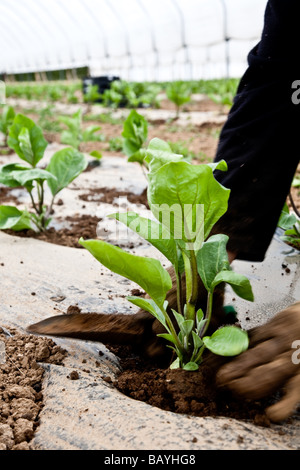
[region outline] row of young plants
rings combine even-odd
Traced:
[[[123,129],[122,136],[115,138],[118,151],[122,150],[130,162],[138,162],[144,171],[148,171],[149,169],[146,159],[147,151],[146,147],[148,135],[148,123],[146,119],[136,111],[132,110],[123,124]],[[80,109],[71,116],[64,116],[58,117],[58,120],[65,125],[66,129],[61,132],[61,143],[68,145],[79,152],[81,143],[92,141],[102,141],[106,138],[100,133],[101,127],[97,125],[91,125],[84,129],[82,123],[82,113]],[[300,221],[299,214],[290,212],[286,204],[279,219],[278,226],[285,230],[283,240],[298,249],[300,248]],[[16,116],[13,108],[9,106],[4,106],[0,121],[0,131],[4,136],[4,145],[8,144],[19,156],[21,159],[25,160],[24,155],[20,155],[21,144],[16,151],[16,145],[9,136],[9,132]],[[39,202],[33,204],[37,217],[42,219],[34,221],[36,228],[44,230],[49,222],[49,207],[51,212],[53,202],[51,202],[48,209],[43,209],[47,217],[42,216],[42,206],[41,202],[44,198],[43,190],[37,191]],[[23,124],[25,128],[34,127],[41,140],[44,140],[43,146],[46,142],[39,126],[23,116]],[[169,152],[175,154],[179,155],[187,161],[190,155],[180,151],[183,149],[175,145],[175,149],[179,152],[174,152],[174,144],[168,143]],[[89,154],[99,161],[100,161],[103,155],[96,149]],[[1,173],[8,173],[10,166],[4,166]],[[31,159],[29,162],[34,168],[38,159]],[[8,179],[2,175],[0,182],[5,183]],[[13,181],[14,186],[22,185],[20,181]],[[295,179],[292,185],[296,186],[300,183]],[[30,190],[29,192],[32,199],[32,189],[27,185]],[[13,226],[20,227],[17,223],[8,228],[12,228]],[[11,167],[14,172],[16,167]],[[19,114],[17,121],[21,119]],[[7,227],[8,222],[4,223]],[[39,183],[36,187],[40,187]]]
[[[174,103],[178,112],[179,107],[191,100],[192,93],[201,93],[206,95],[214,101],[219,104],[231,106],[232,104],[238,83],[238,79],[223,79],[221,80],[178,81],[158,83],[144,82],[130,82],[123,80],[116,80],[112,82],[110,88],[100,94],[97,85],[90,85],[84,95],[82,92],[82,86],[81,82],[76,82],[18,83],[6,85],[6,96],[9,98],[24,98],[28,100],[41,100],[49,102],[63,101],[69,103],[95,103],[99,101],[105,106],[114,108],[123,107],[129,108],[148,107],[160,107],[159,93],[165,92],[169,100]]]
[[[139,114],[133,109],[126,120],[126,117],[114,118],[111,113],[91,114],[82,114],[80,107],[73,115],[59,116],[55,110],[54,106],[51,104],[40,109],[29,108],[23,112],[37,115],[37,124],[41,127],[43,131],[58,134],[59,141],[63,144],[70,145],[80,150],[82,143],[94,141],[95,142],[107,142],[107,150],[114,152],[123,152],[123,139],[118,130],[116,136],[107,138],[101,131],[101,123],[108,123],[112,125],[127,126],[126,122],[132,120],[134,116]],[[6,147],[9,127],[11,125],[15,115],[14,107],[8,105],[3,107],[0,117],[0,132],[4,134],[3,146],[0,142],[0,154],[4,155],[10,152]],[[209,158],[202,152],[196,153],[190,150],[190,146],[192,138],[185,140],[168,141],[171,147],[173,152],[183,154],[185,158],[202,160]],[[166,123],[166,129],[176,132],[179,126],[172,125],[172,121]],[[93,151],[92,155],[101,160],[101,152]],[[88,126],[86,125],[90,120],[98,123]],[[144,121],[148,131],[149,124],[144,117]]]
[[[82,88],[81,82],[46,82],[45,83],[35,82],[25,83],[27,82],[6,83],[6,98],[21,98],[29,100],[40,100],[50,102],[65,101],[69,103],[80,103],[81,90]]]

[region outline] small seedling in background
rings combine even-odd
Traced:
[[[166,93],[169,100],[175,104],[176,108],[176,120],[179,116],[181,107],[185,104],[189,102],[191,99],[191,90],[188,84],[184,82],[180,81],[175,81],[168,84],[168,85],[166,89]]]
[[[146,142],[148,135],[148,124],[146,119],[141,115],[134,110],[132,110],[125,121],[123,127],[122,138],[123,136],[123,151],[127,156],[129,162],[138,162],[143,170],[144,172],[144,167],[148,168],[145,162],[145,150],[143,147]]]
[[[80,151],[80,146],[83,142],[98,141],[104,141],[105,137],[101,134],[97,133],[101,130],[101,127],[97,125],[92,125],[84,129],[82,125],[82,112],[80,108],[78,111],[71,116],[60,116],[59,121],[63,123],[68,129],[63,131],[61,135],[61,143],[71,146]]]
[[[89,85],[84,95],[84,102],[87,103],[88,103],[88,108],[87,112],[90,112],[93,104],[100,100],[102,95],[99,93],[97,85]]]
[[[44,231],[48,227],[54,201],[58,193],[72,182],[88,166],[85,156],[74,148],[66,148],[54,153],[46,169],[37,168],[38,163],[42,160],[46,148],[48,144],[43,135],[41,128],[30,119],[22,114],[17,114],[9,131],[8,144],[16,153],[22,162],[7,164],[0,168],[0,183],[12,188],[19,187],[25,188],[30,196],[33,212],[26,210],[20,210],[13,206],[0,206],[0,229],[11,229],[17,231],[25,229],[32,229],[36,231]],[[46,182],[52,195],[49,204],[45,203],[45,186]]]

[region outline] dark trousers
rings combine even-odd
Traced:
[[[234,102],[220,136],[219,144],[215,160],[224,159],[228,165],[228,172],[216,172],[216,177],[220,183],[231,190],[228,212],[219,221],[216,228],[219,233],[226,233],[230,238],[228,245],[229,250],[237,253],[237,258],[252,261],[262,261],[276,229],[277,223],[291,185],[300,157],[300,0],[269,0],[266,10],[264,27],[260,43],[248,54],[248,68],[240,82]],[[297,96],[297,88],[291,88],[297,79],[299,91]],[[292,95],[299,100],[299,104],[293,104]]]

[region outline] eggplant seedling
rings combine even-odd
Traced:
[[[166,89],[166,93],[169,100],[175,104],[176,108],[176,117],[174,118],[178,119],[181,107],[184,105],[182,104],[188,103],[191,99],[191,93],[192,95],[191,89],[188,84],[188,83],[180,81],[175,81],[170,83],[169,83]]]
[[[62,131],[61,138],[61,143],[71,146],[80,151],[80,144],[84,142],[97,141],[101,141],[105,140],[104,135],[97,132],[101,130],[101,127],[97,125],[93,125],[89,126],[85,129],[83,129],[82,124],[82,112],[80,108],[78,111],[71,116],[61,116],[57,119],[68,128]]]
[[[124,122],[122,136],[123,140],[122,147],[123,151],[127,156],[129,162],[138,162],[141,166],[141,167],[144,172],[144,167],[148,168],[144,160],[146,155],[144,146],[147,139],[148,133],[148,124],[146,119],[136,111],[132,110]]]
[[[80,239],[79,243],[88,250],[99,262],[112,271],[136,283],[148,294],[149,298],[131,296],[126,298],[133,304],[149,312],[164,326],[165,332],[159,335],[167,341],[167,345],[174,350],[176,357],[170,368],[182,368],[186,370],[197,370],[202,361],[203,352],[206,348],[216,354],[230,356],[239,354],[248,347],[248,334],[236,326],[226,326],[215,331],[211,336],[206,335],[213,313],[213,295],[216,287],[222,283],[228,283],[238,296],[253,302],[253,294],[249,280],[244,276],[233,271],[229,262],[226,248],[228,237],[222,234],[210,236],[211,230],[227,209],[230,190],[218,183],[213,174],[215,169],[227,171],[225,160],[212,164],[193,165],[183,160],[182,156],[170,153],[168,143],[154,138],[148,146],[146,160],[149,166],[148,181],[148,202],[153,215],[153,219],[144,218],[133,212],[113,214],[109,216],[126,225],[158,249],[174,267],[177,287],[177,308],[173,310],[171,318],[166,299],[167,292],[171,289],[172,283],[169,273],[158,260],[134,255],[101,240],[86,240]],[[207,307],[204,312],[197,308],[199,275],[207,292]],[[184,275],[186,284],[186,292],[184,296],[181,288]]]
[[[19,187],[25,188],[30,196],[33,212],[26,210],[20,210],[13,206],[0,205],[0,229],[11,229],[17,231],[25,229],[32,229],[36,231],[44,231],[49,224],[54,201],[58,193],[72,182],[87,166],[87,162],[85,156],[74,148],[66,148],[54,153],[46,169],[38,168],[38,164],[42,159],[48,143],[44,137],[41,128],[30,119],[19,113],[15,118],[9,130],[8,145],[20,158],[21,162],[4,165],[0,167],[0,183],[12,188]],[[51,196],[49,205],[45,204],[45,182],[47,183]]]

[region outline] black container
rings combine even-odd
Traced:
[[[98,77],[87,77],[83,79],[83,91],[84,95],[85,95],[89,86],[92,85],[92,86],[97,85],[98,87],[98,93],[103,94],[105,90],[109,89],[111,85],[112,82],[116,80],[120,80],[120,77],[114,76],[100,76]],[[103,101],[100,99],[95,102],[97,102],[101,103]]]

